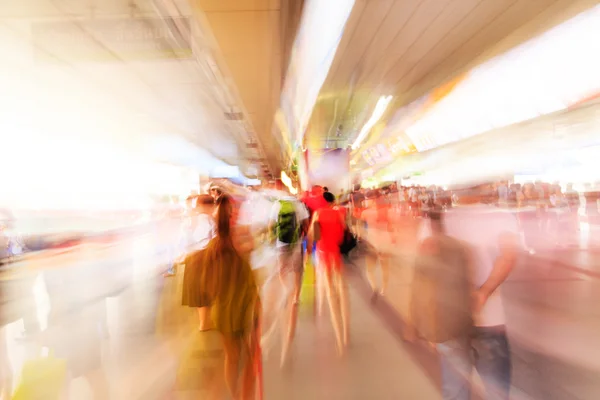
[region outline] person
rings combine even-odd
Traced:
[[[511,359],[508,338],[506,332],[506,319],[500,292],[500,287],[512,270],[516,262],[519,248],[518,224],[510,210],[501,209],[485,203],[486,186],[473,186],[457,191],[459,205],[445,213],[444,226],[447,235],[461,241],[469,246],[473,270],[472,275],[475,288],[473,295],[474,303],[473,315],[474,326],[470,341],[449,340],[436,346],[441,358],[442,380],[442,395],[445,400],[458,400],[469,399],[471,390],[470,381],[472,366],[476,368],[484,383],[488,398],[503,400],[508,399],[511,379]],[[423,239],[431,236],[431,224],[424,229]],[[471,356],[474,351],[478,356],[474,361]]]
[[[314,185],[311,189],[310,196],[305,200],[305,204],[309,212],[311,219],[315,212],[322,208],[328,207],[328,203],[324,200],[323,195],[325,193],[322,187],[318,185]]]
[[[275,233],[275,238],[280,282],[283,288],[289,289],[289,275],[293,276],[291,290],[286,290],[289,294],[284,306],[289,309],[289,318],[283,341],[281,360],[281,366],[285,364],[290,346],[294,336],[295,332],[299,301],[303,276],[303,266],[301,250],[302,233],[307,231],[309,215],[304,205],[293,196],[289,195],[283,197],[274,203],[270,218],[270,231]]]
[[[315,238],[315,230],[318,229],[319,233],[316,247],[318,255],[320,273],[324,283],[335,335],[338,354],[343,355],[348,342],[349,333],[348,328],[349,311],[346,284],[342,267],[340,247],[344,238],[345,222],[340,212],[335,209],[335,198],[333,194],[325,192],[323,197],[328,207],[319,209],[314,215],[309,232],[309,237]]]
[[[361,239],[362,229],[362,214],[365,208],[365,197],[361,189],[360,185],[356,185],[352,193],[350,198],[351,202],[352,214],[352,221],[353,229],[359,241]]]
[[[209,191],[210,195],[214,198],[215,202],[219,199],[219,197],[223,195],[223,191],[222,190],[219,186],[215,185],[211,185],[209,189]]]
[[[578,246],[579,224],[579,210],[581,203],[580,198],[580,194],[574,190],[572,183],[568,183],[564,196],[567,206],[565,228],[563,234],[565,238],[565,243],[569,246]]]
[[[370,206],[363,211],[362,217],[368,227],[365,238],[366,262],[366,275],[372,291],[371,301],[375,304],[380,296],[384,296],[389,282],[389,269],[391,257],[391,248],[394,242],[394,237],[389,219],[389,210],[387,200],[377,191],[371,191],[368,195],[369,198],[373,199]],[[379,265],[381,274],[381,285],[378,285],[376,277],[378,264]]]
[[[415,262],[412,282],[410,286],[409,305],[407,323],[406,339],[410,341],[414,340],[417,334],[431,344],[443,343],[451,340],[466,343],[473,327],[472,300],[471,302],[472,286],[470,249],[460,241],[448,236],[444,231],[442,207],[438,207],[429,214],[431,235],[419,245]]]
[[[193,278],[184,283],[184,305],[193,306],[210,303],[212,322],[215,330],[220,332],[225,355],[224,372],[225,382],[232,398],[255,399],[257,376],[257,354],[259,354],[259,325],[261,310],[259,291],[247,254],[240,250],[233,229],[236,223],[235,205],[230,196],[222,193],[217,204],[216,217],[216,235],[203,250],[195,252],[186,259],[186,270],[191,266],[197,269],[201,269],[204,273],[196,273]]]
[[[87,381],[93,393],[93,398],[100,399],[112,398],[107,374],[102,365],[102,354],[103,332],[99,328],[106,325],[107,312],[106,305],[106,294],[99,282],[106,278],[105,263],[86,260],[85,254],[79,252],[78,259],[83,264],[61,268],[49,268],[42,273],[50,305],[47,327],[42,333],[41,345],[53,349],[55,357],[66,360],[67,378],[64,385],[62,398],[70,399],[69,388],[72,381],[82,377]]]

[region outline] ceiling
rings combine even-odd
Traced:
[[[166,154],[168,148],[152,145],[158,136],[173,136],[177,142],[171,149],[181,148],[186,143],[230,164],[242,166],[245,172],[251,164],[258,164],[258,175],[277,174],[283,158],[272,124],[279,97],[284,68],[302,8],[302,1],[268,0],[211,1],[205,0],[24,0],[3,5],[0,11],[0,50],[7,56],[0,68],[3,77],[0,81],[16,93],[12,102],[22,104],[15,115],[32,113],[27,106],[33,99],[40,113],[49,117],[41,129],[51,134],[98,135],[105,142],[135,150],[144,149],[167,161],[178,162],[177,154]],[[147,53],[149,41],[133,44],[134,51],[124,45],[132,45],[111,35],[119,28],[127,35],[160,30],[165,17],[181,17],[185,22],[171,23],[169,30],[180,41],[166,40],[171,47],[159,54],[138,54],[140,49]],[[75,37],[79,41],[72,46],[65,40]],[[85,52],[79,52],[78,43],[85,43]],[[180,45],[184,47],[182,55],[177,53]]]
[[[234,1],[212,0],[193,0],[202,12],[204,20],[210,28],[219,49],[221,61],[235,88],[235,93],[262,150],[263,154],[251,161],[265,171],[277,176],[280,170],[287,162],[287,155],[282,150],[284,146],[282,137],[274,125],[274,117],[279,104],[281,89],[294,38],[300,19],[303,7],[303,0],[240,0]]]
[[[312,114],[306,138],[308,146],[314,148],[350,146],[370,116],[379,97],[393,94],[393,100],[380,122],[372,131],[381,130],[394,111],[488,59],[505,51],[596,4],[597,0],[357,0],[347,24],[333,63]]]

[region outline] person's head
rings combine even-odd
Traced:
[[[210,214],[213,212],[214,208],[215,201],[213,197],[207,194],[202,194],[204,195],[199,195],[196,200],[196,209],[199,213],[204,214]]]
[[[314,196],[320,196],[323,192],[323,188],[319,185],[314,185],[311,190],[311,194]]]
[[[328,187],[324,186],[326,187],[323,187],[323,192],[329,192],[329,191]]]
[[[332,193],[328,192],[324,192],[323,195],[323,197],[329,206],[333,206],[335,202],[335,197]]]
[[[216,200],[223,194],[221,189],[217,186],[211,186],[209,192],[212,197]]]

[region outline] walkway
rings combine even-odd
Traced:
[[[53,285],[61,278],[65,292],[55,292],[48,298],[46,283],[38,273],[32,275],[27,288],[19,289],[17,295],[24,296],[29,289],[35,293],[34,317],[45,327],[51,302],[59,303],[74,298],[87,299],[77,307],[78,316],[104,309],[106,314],[106,335],[98,336],[101,314],[85,319],[81,328],[78,319],[60,324],[59,335],[50,338],[61,350],[55,355],[61,359],[65,353],[80,365],[97,365],[106,377],[111,400],[159,400],[181,398],[201,399],[210,385],[222,372],[223,355],[218,334],[214,332],[196,333],[193,309],[177,310],[180,280],[156,275],[159,268],[148,261],[148,253],[141,251],[152,243],[138,243],[135,247],[132,273],[135,278],[125,290],[105,299],[106,288],[97,285],[115,273],[115,268],[127,267],[124,248],[87,250],[75,256],[68,254],[45,260],[43,265],[29,265],[29,271],[45,272]],[[288,366],[284,370],[279,367],[279,342],[264,359],[265,399],[331,400],[439,399],[436,382],[393,332],[387,329],[373,310],[369,301],[356,290],[362,282],[354,276],[349,284],[352,311],[351,332],[351,346],[345,358],[338,358],[335,353],[334,337],[327,310],[321,318],[316,318],[310,300],[301,304],[297,334]],[[23,321],[16,320],[4,329],[13,383],[18,384],[23,363],[39,356],[39,343],[47,341],[49,337],[43,336],[30,341],[17,340]],[[93,385],[100,393],[107,389],[99,375],[95,373],[85,376],[75,376],[68,388],[72,398],[82,400],[91,399]],[[173,395],[174,382],[179,368],[180,374],[183,366],[199,391],[187,393],[188,397]],[[78,349],[76,357],[71,349]]]
[[[588,250],[578,249],[568,251],[557,249],[533,256],[523,253],[517,266],[501,290],[507,314],[507,326],[511,343],[514,363],[513,378],[513,396],[517,398],[547,400],[600,398],[600,347],[597,339],[600,335],[600,312],[597,306],[600,302],[600,256]],[[412,259],[418,222],[398,219],[396,224],[398,245],[389,247],[394,255],[390,267],[390,279],[386,297],[378,303],[378,312],[388,325],[399,331],[407,314],[409,290],[412,274]],[[367,236],[375,243],[385,243],[387,232],[371,227]],[[436,365],[436,355],[429,354],[429,365]],[[363,260],[357,259],[358,269],[364,269]]]

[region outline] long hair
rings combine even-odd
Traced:
[[[216,227],[216,236],[213,240],[213,246],[210,245],[208,262],[210,266],[210,278],[206,279],[207,289],[213,298],[221,296],[238,283],[242,272],[241,266],[242,260],[235,248],[233,238],[232,229],[234,210],[234,204],[232,198],[228,195],[224,194],[217,200]]]
[[[217,237],[222,244],[225,245],[232,244],[232,237],[231,228],[233,212],[233,201],[229,195],[225,194],[218,198],[217,203],[217,212],[216,216],[217,232]]]

